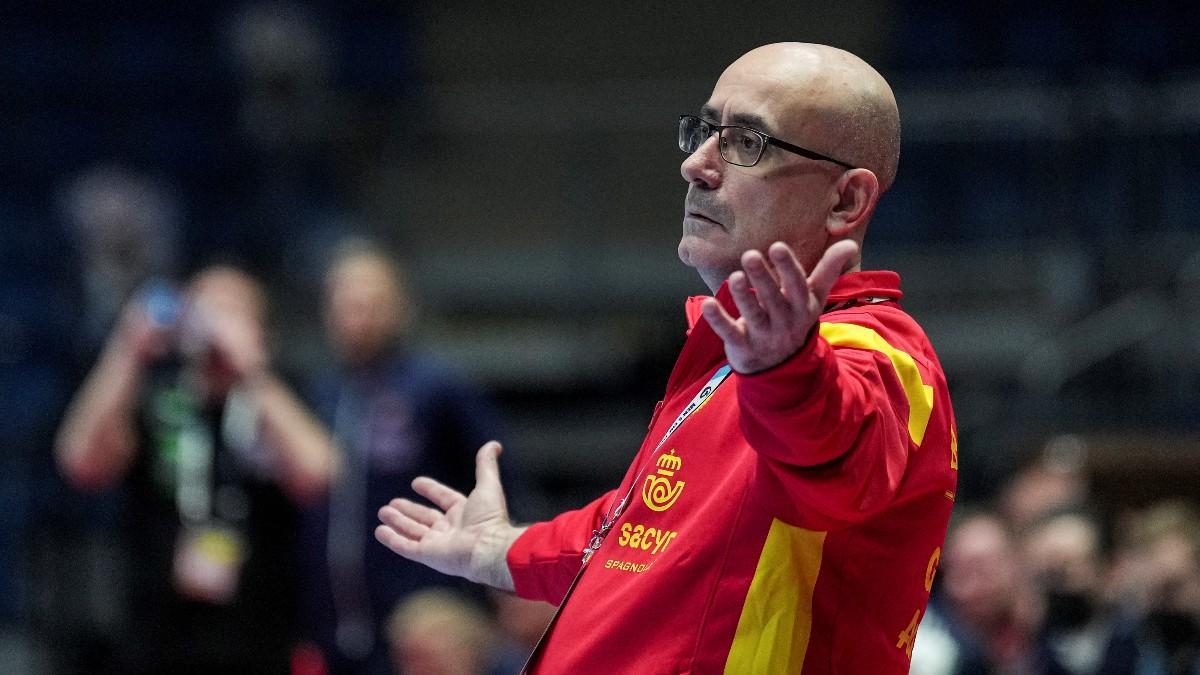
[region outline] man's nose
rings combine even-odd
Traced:
[[[681,174],[685,181],[710,189],[718,187],[720,183],[724,164],[719,152],[719,134],[714,133],[694,152],[681,163]]]

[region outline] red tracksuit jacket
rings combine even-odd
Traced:
[[[699,314],[699,297],[688,301],[689,335],[641,448],[620,487],[583,508],[530,527],[509,550],[508,562],[519,596],[562,602],[581,567],[582,551],[615,504],[628,493],[628,504],[580,575],[530,665],[535,673],[843,673],[852,674],[907,673],[917,628],[927,603],[955,493],[958,457],[954,421],[944,375],[925,334],[900,307],[899,276],[889,271],[844,274],[834,287],[816,333],[798,353],[773,369],[751,375],[730,374],[706,399],[698,395],[725,363],[723,344]],[[731,313],[736,311],[726,286],[716,296]]]

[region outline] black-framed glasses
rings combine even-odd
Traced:
[[[715,133],[719,135],[718,142],[721,158],[730,164],[746,167],[754,166],[759,162],[769,144],[801,156],[820,161],[827,161],[849,169],[858,168],[850,164],[833,158],[786,142],[754,129],[735,125],[721,125],[712,123],[693,115],[681,115],[679,118],[678,141],[679,148],[685,153],[692,154],[697,150]]]

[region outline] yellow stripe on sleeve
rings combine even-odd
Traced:
[[[724,672],[739,675],[758,675],[764,673],[801,673],[812,629],[812,598],[821,564],[825,533],[794,527],[775,519],[772,523],[744,603]]]
[[[835,347],[855,348],[877,351],[889,358],[904,389],[909,405],[908,430],[913,442],[919,446],[922,442],[933,406],[933,388],[922,381],[919,370],[913,358],[907,353],[892,346],[873,329],[855,324],[843,323],[823,323],[819,326],[820,335]]]

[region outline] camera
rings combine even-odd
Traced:
[[[174,328],[179,323],[182,302],[179,294],[173,285],[164,280],[158,279],[148,282],[141,292],[145,314],[155,325],[164,328]]]
[[[182,295],[172,283],[162,279],[153,279],[144,286],[141,292],[143,307],[146,317],[159,329],[172,333],[175,348],[184,356],[196,356],[206,351],[210,345],[210,332],[208,323],[197,308],[187,306]]]

